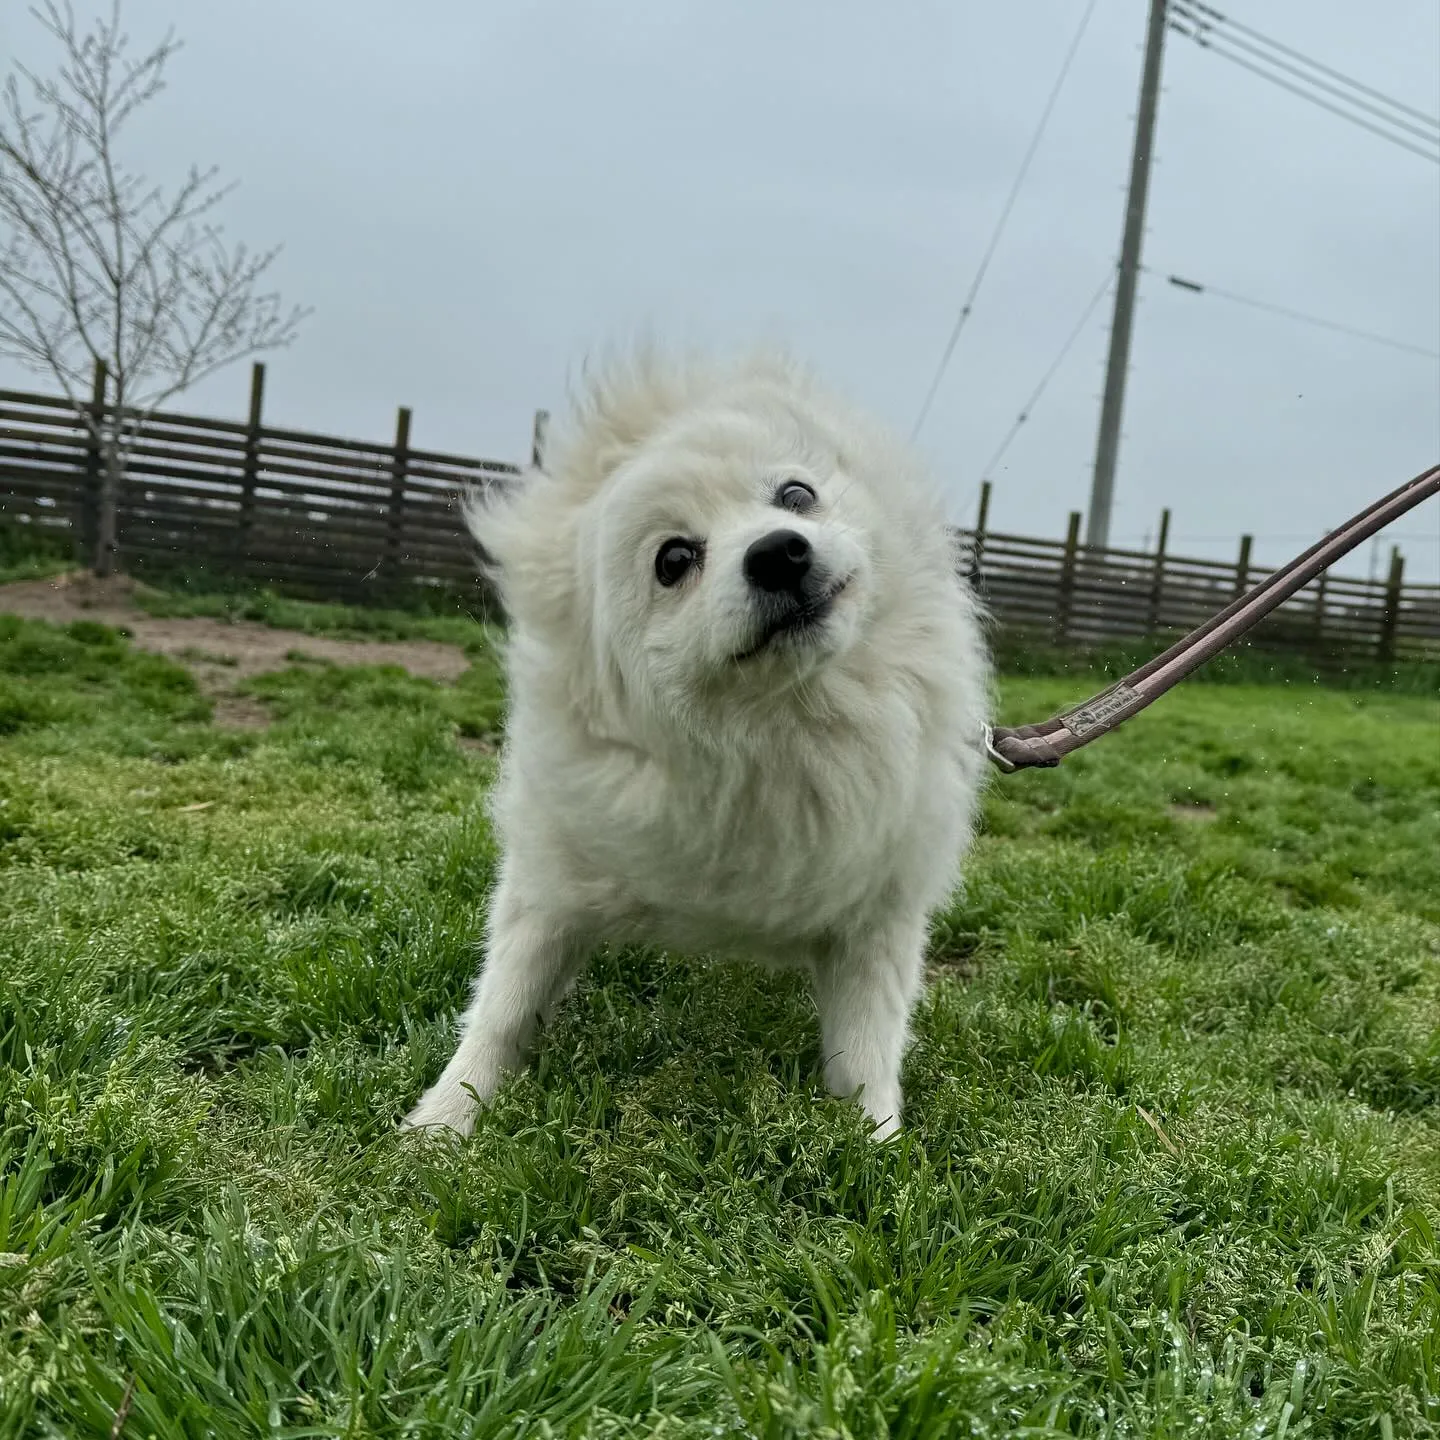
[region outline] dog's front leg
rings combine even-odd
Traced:
[[[899,1128],[902,1108],[900,1072],[908,1039],[908,1021],[920,987],[927,928],[923,917],[832,939],[814,962],[814,989],[821,1022],[826,1083],[833,1095],[856,1097],[876,1125],[875,1138],[886,1139]]]
[[[492,901],[484,962],[461,1022],[458,1048],[438,1079],[401,1123],[403,1129],[436,1128],[471,1134],[478,1105],[490,1099],[504,1074],[523,1063],[538,1026],[544,1022],[577,973],[586,955],[586,943],[574,928],[548,911],[521,902],[503,880]]]

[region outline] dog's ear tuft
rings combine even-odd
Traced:
[[[464,493],[461,504],[463,520],[474,542],[479,574],[498,588],[504,566],[505,536],[508,521],[513,519],[512,511],[521,493],[541,472],[527,471],[522,473],[487,477]]]
[[[564,486],[551,471],[531,468],[517,474],[491,479],[471,490],[463,502],[464,519],[476,547],[479,574],[489,583],[510,620],[562,624],[575,584],[572,540],[574,511]]]
[[[597,490],[625,459],[690,403],[709,377],[696,359],[666,356],[653,343],[641,342],[628,351],[606,354],[585,365],[572,400],[572,415],[557,448],[558,469],[565,471],[568,482],[583,492]]]

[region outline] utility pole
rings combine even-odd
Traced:
[[[1151,0],[1120,260],[1086,531],[1086,546],[1103,548],[1108,544],[1115,473],[1118,454],[1134,312],[1134,303],[1140,262],[1167,13],[1167,0]]]

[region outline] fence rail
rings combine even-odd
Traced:
[[[519,465],[421,449],[410,444],[410,411],[400,409],[392,442],[369,442],[266,426],[261,421],[264,367],[255,366],[248,420],[235,422],[168,412],[150,417],[131,449],[115,509],[121,566],[137,575],[178,569],[220,571],[322,597],[366,599],[420,587],[476,591],[475,551],[460,519],[460,502],[469,488],[519,474]],[[976,526],[957,532],[1001,629],[1071,647],[1169,636],[1197,625],[1263,576],[1242,536],[1234,563],[1168,554],[1168,511],[1154,552],[1089,548],[1080,543],[1080,515],[1071,514],[1065,539],[1044,539],[989,531],[987,485]],[[102,466],[85,417],[62,398],[0,389],[0,520],[66,535],[80,560],[89,561],[96,542]],[[1440,585],[1406,583],[1398,550],[1384,581],[1325,574],[1279,608],[1253,635],[1256,645],[1329,657],[1440,658]]]
[[[264,368],[256,366],[250,421],[237,423],[168,412],[150,416],[130,449],[117,502],[117,547],[123,566],[136,573],[180,568],[211,569],[282,583],[317,594],[357,598],[406,586],[475,586],[475,554],[459,518],[458,501],[470,486],[519,473],[513,464],[421,449],[408,444],[409,411],[400,411],[395,441],[384,444],[265,426],[258,415]],[[100,494],[100,460],[84,416],[54,397],[0,389],[0,517],[69,532],[78,558],[88,560],[95,542]]]

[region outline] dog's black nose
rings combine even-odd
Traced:
[[[797,589],[811,568],[813,555],[810,543],[799,533],[787,528],[771,532],[752,543],[745,553],[743,568],[745,576],[754,587],[767,592],[783,592]]]

